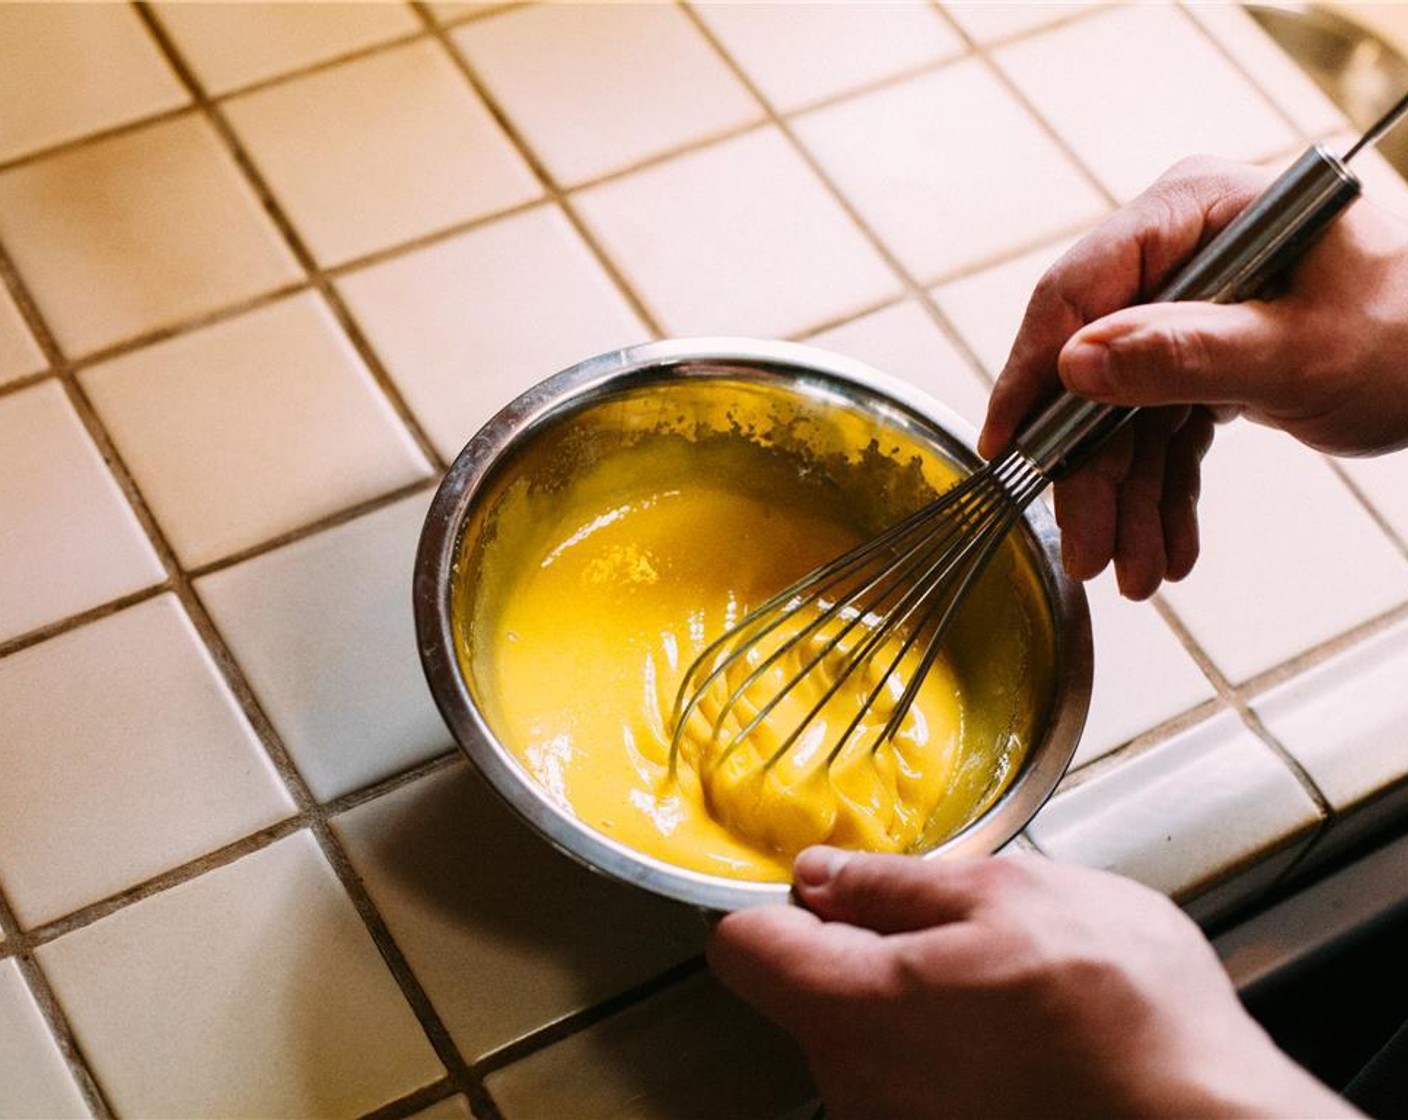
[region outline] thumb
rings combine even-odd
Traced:
[[[854,852],[828,847],[813,847],[800,854],[794,866],[794,888],[801,903],[826,921],[844,923],[885,934],[914,931],[962,920],[970,914],[977,902],[970,872],[973,861],[951,860],[923,860],[914,856]]]
[[[1284,373],[1295,366],[1286,359],[1298,345],[1293,323],[1269,304],[1253,302],[1227,305],[1191,302],[1150,304],[1123,309],[1089,324],[1070,338],[1059,353],[1058,371],[1067,388],[1076,395],[1112,404],[1139,406],[1182,404],[1231,404],[1273,408],[1290,387]]]

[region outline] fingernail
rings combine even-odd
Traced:
[[[1060,355],[1061,370],[1069,388],[1076,393],[1097,396],[1109,392],[1111,388],[1110,357],[1108,346],[1087,341],[1070,348]]]
[[[794,862],[794,880],[796,886],[806,889],[818,889],[827,885],[853,856],[852,852],[828,846],[813,846],[800,853]]]

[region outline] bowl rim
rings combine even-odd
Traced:
[[[432,695],[456,743],[504,802],[540,836],[571,858],[604,875],[715,912],[790,901],[790,883],[731,879],[667,863],[605,836],[551,800],[489,728],[460,672],[450,611],[453,573],[462,531],[473,501],[516,447],[548,425],[585,408],[608,394],[669,378],[716,377],[732,371],[748,379],[809,385],[814,392],[826,389],[885,414],[886,419],[940,443],[971,467],[979,464],[971,426],[948,407],[916,387],[855,360],[804,344],[719,336],[649,342],[599,354],[567,368],[529,388],[493,416],[464,446],[439,484],[424,521],[414,565],[412,600],[421,663]],[[1011,784],[980,817],[934,848],[915,856],[922,859],[991,854],[1016,837],[1051,795],[1073,757],[1088,711],[1093,671],[1093,646],[1088,605],[1082,585],[1068,577],[1060,565],[1058,529],[1048,508],[1040,500],[1029,505],[1020,527],[1043,560],[1035,566],[1052,610],[1055,634],[1055,690],[1047,732],[1031,747]]]

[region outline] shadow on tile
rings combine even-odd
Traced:
[[[333,824],[404,954],[464,1054],[473,1061],[554,1021],[646,982],[701,951],[706,927],[697,911],[606,880],[560,854],[518,821],[468,765],[459,763],[344,814]]]

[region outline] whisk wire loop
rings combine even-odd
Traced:
[[[998,545],[1047,480],[1024,454],[1015,450],[970,476],[881,535],[811,573],[763,603],[723,637],[707,647],[687,673],[675,700],[669,763],[673,772],[687,724],[708,694],[739,664],[748,669],[709,719],[709,746],[717,745],[729,715],[782,660],[805,643],[812,645],[798,667],[756,708],[711,760],[718,767],[751,737],[785,698],[824,667],[829,678],[819,697],[763,762],[764,771],[779,763],[822,714],[848,680],[868,669],[882,649],[889,662],[876,675],[866,698],[828,749],[824,763],[833,763],[873,711],[917,643],[924,642],[919,663],[870,746],[873,752],[897,733],[940,649],[960,603]],[[763,650],[760,643],[812,606],[817,613],[785,635],[773,649]],[[844,644],[860,628],[864,636],[850,649]]]

